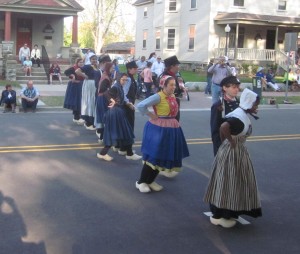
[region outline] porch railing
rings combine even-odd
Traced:
[[[46,49],[44,45],[42,45],[42,61],[44,68],[46,76],[47,76],[48,84],[50,83],[49,75],[50,65],[50,60]]]
[[[235,49],[230,47],[227,51],[227,55],[229,59],[233,59],[242,60],[247,61],[245,60],[254,61],[276,61],[276,52],[275,50],[267,49],[253,49],[241,48],[237,48],[236,53],[236,58],[235,55]],[[225,55],[225,48],[217,48],[214,53],[215,57],[222,55]]]

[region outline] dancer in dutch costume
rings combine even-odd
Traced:
[[[105,113],[104,118],[104,123],[105,127],[104,131],[103,140],[105,146],[97,156],[100,159],[110,161],[114,158],[110,156],[109,157],[108,152],[111,146],[119,146],[123,147],[130,154],[126,156],[127,160],[129,156],[133,160],[137,160],[141,157],[133,153],[132,149],[132,145],[134,142],[134,135],[132,127],[128,120],[126,116],[125,108],[129,106],[126,104],[125,99],[123,88],[127,81],[127,74],[121,74],[118,78],[116,83],[111,87],[111,89],[106,91],[103,96],[110,102],[108,109]]]
[[[98,85],[101,75],[100,71],[98,68],[97,56],[95,55],[94,55],[90,57],[91,64],[87,65],[82,66],[84,67],[79,68],[75,71],[77,75],[84,77],[85,79],[83,83],[82,90],[82,94],[81,113],[82,117],[85,121],[85,125],[86,129],[90,130],[94,130],[96,129],[94,125],[95,107],[95,97]]]
[[[224,227],[229,228],[234,226],[239,215],[248,215],[256,218],[262,215],[260,202],[255,175],[251,160],[245,144],[246,139],[252,132],[251,122],[248,116],[250,114],[256,113],[259,102],[259,98],[256,93],[246,88],[241,94],[239,107],[230,113],[226,115],[226,119],[220,128],[220,134],[222,143],[213,162],[212,173],[204,199],[204,201],[210,204],[210,208],[213,215],[210,219],[211,223],[215,225],[220,225]]]
[[[81,110],[82,90],[82,86],[84,78],[76,74],[75,71],[79,68],[83,66],[83,59],[79,58],[75,60],[75,65],[69,68],[64,72],[66,76],[68,76],[70,80],[69,79],[68,85],[66,91],[64,103],[64,108],[73,110],[73,122],[82,125],[84,124],[84,120],[80,118],[81,116]]]
[[[160,171],[167,172],[177,172],[181,170],[182,164],[182,159],[189,156],[189,152],[185,138],[179,123],[176,119],[177,114],[179,109],[174,92],[176,88],[176,82],[174,77],[164,75],[161,80],[163,84],[163,90],[151,96],[138,104],[137,107],[143,115],[148,115],[151,119],[145,124],[141,151],[143,154],[143,166],[140,178],[136,183],[136,188],[141,192],[146,193],[152,191],[160,191],[163,187],[155,182],[156,177]],[[150,112],[147,108],[153,106],[154,112]]]

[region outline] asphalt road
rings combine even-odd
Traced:
[[[257,219],[243,217],[252,224],[246,225],[239,224],[230,230],[212,225],[204,214],[209,208],[202,200],[208,180],[213,156],[209,132],[209,111],[182,111],[181,124],[189,145],[191,156],[184,160],[184,169],[175,179],[169,179],[159,176],[157,182],[164,186],[164,190],[159,193],[142,194],[136,190],[134,184],[139,176],[142,165],[140,161],[128,161],[122,156],[109,151],[114,158],[112,162],[101,161],[95,157],[100,147],[96,142],[96,134],[72,123],[71,113],[61,112],[57,113],[43,112],[21,114],[1,114],[0,151],[0,189],[5,198],[0,201],[0,254],[118,254],[152,253],[165,254],[217,254],[221,253],[230,254],[300,254],[300,221],[297,216],[300,208],[299,188],[300,114],[299,109],[265,109],[260,112],[260,121],[253,120],[254,133],[247,143],[255,170],[262,202],[263,217]],[[137,114],[136,121],[136,150],[140,155],[140,147],[143,125],[147,119]]]

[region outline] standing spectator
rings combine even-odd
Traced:
[[[24,60],[25,62],[26,57],[29,57],[30,59],[30,49],[27,44],[26,42],[23,47],[20,48],[19,53],[19,59],[22,65],[23,65]]]
[[[68,85],[66,91],[64,103],[64,108],[71,109],[73,112],[73,122],[78,124],[79,125],[83,125],[84,121],[81,117],[81,107],[82,91],[83,77],[79,76],[74,72],[79,68],[83,66],[83,58],[79,58],[75,60],[75,65],[65,70],[64,74],[69,77],[69,80]]]
[[[147,65],[145,69],[143,70],[144,84],[147,90],[146,91],[146,98],[148,98],[151,94],[151,92],[153,84],[152,73],[151,68],[152,64],[151,62],[147,62]]]
[[[231,71],[230,67],[226,64],[226,59],[224,56],[220,56],[216,63],[213,64],[207,71],[213,74],[212,79],[211,94],[212,92],[212,104],[213,104],[218,101],[221,96],[221,89],[220,84],[222,80],[226,77],[230,76],[232,74]]]
[[[59,80],[61,85],[62,85],[61,70],[58,64],[59,63],[53,63],[51,67],[50,66],[49,75],[50,81],[50,85],[52,85],[52,83],[53,77],[57,78]]]
[[[149,55],[149,57],[147,61],[148,63],[149,61],[153,64],[156,60],[156,54],[157,53],[153,52]]]
[[[91,64],[90,59],[91,55],[92,56],[96,54],[91,50],[93,49],[88,48],[86,53],[83,58],[84,64],[84,65],[88,65]]]
[[[211,90],[212,80],[213,73],[209,72],[208,73],[208,69],[213,65],[213,59],[210,59],[209,63],[207,67],[207,72],[206,76],[207,80],[207,84],[205,89],[205,93],[206,95],[210,95],[211,94]]]
[[[224,120],[224,116],[236,109],[239,105],[239,100],[238,102],[237,96],[239,92],[240,86],[240,82],[235,76],[230,76],[223,79],[220,84],[222,91],[222,98],[213,104],[211,108],[210,124],[211,130],[211,137],[212,139],[214,156],[216,155],[219,148],[222,142],[221,143],[220,131],[220,127]]]
[[[256,75],[256,77],[260,78],[261,83],[263,91],[266,91],[267,84],[265,72],[264,74],[264,68],[262,67],[258,67]]]
[[[280,91],[280,87],[276,83],[274,79],[275,75],[275,72],[274,74],[272,69],[269,69],[267,74],[266,77],[266,82],[268,86],[272,87],[275,91],[279,92]]]
[[[159,191],[163,189],[163,187],[155,182],[155,179],[160,171],[177,172],[182,168],[182,159],[189,156],[189,152],[185,138],[179,123],[175,118],[179,109],[174,93],[176,86],[176,82],[174,77],[165,75],[161,80],[163,86],[163,90],[140,102],[137,106],[141,113],[150,117],[150,120],[145,124],[142,144],[143,162],[143,166],[140,178],[136,183],[136,187],[140,192],[145,193],[152,191],[150,190]],[[147,108],[153,106],[154,112],[150,112]]]
[[[120,73],[119,64],[118,66],[118,61],[119,60],[115,59],[112,61],[113,67],[112,77],[113,81],[115,81]]]
[[[137,81],[137,88],[138,86],[137,94],[137,98],[139,98],[143,91],[142,92],[143,87],[142,89],[142,84],[144,80],[143,75],[143,71],[146,67],[147,65],[147,61],[145,61],[145,56],[142,56],[140,60],[136,62],[137,66],[138,66],[137,73],[138,74]]]
[[[22,103],[22,106],[24,113],[28,113],[27,112],[28,107],[32,108],[32,112],[35,113],[36,111],[36,107],[38,102],[39,94],[38,90],[33,86],[33,82],[34,81],[30,80],[27,82],[27,86],[22,89],[20,94]]]
[[[159,76],[164,72],[165,68],[165,66],[163,62],[161,62],[161,58],[162,57],[158,56],[156,61],[152,64],[151,70],[153,74],[153,81],[156,86],[158,86],[158,85],[157,81]]]
[[[23,69],[26,77],[27,76],[32,76],[32,62],[29,57],[26,57],[25,61],[23,63]]]
[[[132,145],[134,141],[134,135],[133,130],[125,114],[124,108],[127,107],[125,100],[123,88],[127,81],[127,74],[123,74],[119,75],[117,81],[111,88],[111,89],[104,92],[104,95],[110,103],[107,111],[105,115],[105,128],[103,141],[105,145],[101,152],[97,153],[97,157],[106,161],[110,161],[114,158],[110,156],[109,157],[108,152],[111,146],[119,147],[118,146],[129,148],[128,149],[132,151],[130,153],[132,154],[130,159],[135,160],[141,159],[141,157],[133,153],[132,149]],[[115,151],[119,150],[115,148]]]
[[[6,113],[8,108],[11,107],[12,111],[12,113],[15,113],[16,103],[16,92],[12,89],[12,85],[9,84],[5,86],[6,89],[2,91],[1,100],[0,99],[0,104],[1,106],[3,102],[3,113]]]
[[[90,57],[91,64],[85,65],[79,68],[74,72],[78,75],[84,78],[85,78],[82,88],[82,93],[81,112],[81,116],[85,121],[85,128],[89,130],[96,130],[95,125],[94,127],[95,105],[95,98],[98,85],[101,75],[101,73],[98,67],[97,55],[94,55]]]
[[[34,49],[32,49],[31,54],[31,58],[32,64],[37,64],[38,68],[40,68],[40,60],[41,56],[40,49],[38,49],[38,45],[36,43],[34,46]]]
[[[222,143],[214,160],[212,167],[212,172],[208,187],[204,197],[204,201],[210,204],[210,208],[213,215],[209,218],[212,224],[221,226],[227,228],[233,227],[236,223],[236,219],[243,214],[254,217],[258,217],[262,215],[256,180],[254,170],[245,143],[247,137],[251,135],[252,129],[251,122],[247,114],[257,113],[257,109],[259,102],[259,98],[256,93],[246,88],[241,94],[239,107],[232,112],[226,115],[226,119],[220,128],[220,134]]]

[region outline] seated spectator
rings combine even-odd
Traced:
[[[23,63],[23,69],[26,77],[27,76],[33,76],[31,75],[32,73],[32,62],[28,56],[27,56],[24,62]]]
[[[26,42],[23,47],[20,48],[19,53],[19,59],[22,65],[23,65],[24,60],[25,62],[26,57],[30,57],[30,49],[27,44]]]
[[[265,91],[267,86],[266,77],[265,78],[264,68],[262,67],[258,67],[256,75],[256,77],[260,77],[261,82],[262,90]]]
[[[269,69],[267,75],[266,74],[266,79],[267,85],[271,87],[276,91],[280,91],[280,86],[279,88],[278,84],[276,84],[274,79],[275,75],[275,73],[273,73],[272,69]]]
[[[34,47],[34,49],[32,49],[31,54],[31,58],[32,64],[37,64],[38,67],[40,67],[40,62],[41,54],[37,44],[35,44]]]
[[[59,67],[58,63],[53,63],[49,71],[50,83],[51,86],[52,84],[53,77],[59,80],[60,82],[60,84],[62,84],[61,71],[60,67]]]
[[[286,84],[287,81],[288,85],[289,90],[292,90],[292,88],[296,82],[296,76],[291,68],[290,67],[288,74],[287,71],[284,75],[283,83]]]
[[[20,94],[21,99],[22,103],[22,106],[24,113],[27,113],[27,109],[30,108],[32,108],[33,113],[35,113],[37,104],[38,102],[39,94],[38,90],[34,87],[33,86],[33,82],[34,81],[30,80],[27,82],[27,86],[23,88]]]
[[[1,99],[0,101],[0,105],[2,105],[2,102],[4,107],[3,113],[6,113],[8,108],[11,107],[12,111],[12,113],[15,113],[16,101],[16,93],[13,89],[12,91],[12,85],[9,84],[5,86],[6,89],[2,91]]]

